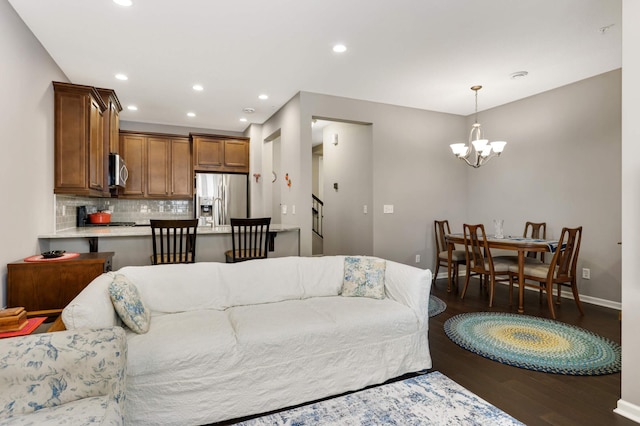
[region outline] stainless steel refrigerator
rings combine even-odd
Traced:
[[[205,226],[209,226],[230,225],[230,218],[248,218],[248,198],[247,194],[248,186],[248,175],[242,174],[202,173],[196,173],[196,185],[194,198],[195,214],[199,220],[199,224]]]

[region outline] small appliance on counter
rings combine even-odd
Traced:
[[[77,209],[76,227],[103,226],[135,226],[136,222],[110,222],[111,214],[106,211],[99,212],[95,206],[78,206]]]

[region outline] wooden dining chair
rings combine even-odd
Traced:
[[[254,259],[267,258],[270,237],[269,230],[271,218],[250,218],[246,219],[234,218],[230,219],[232,234],[232,249],[225,252],[226,263],[234,263]]]
[[[489,306],[492,308],[496,282],[508,282],[510,287],[510,294],[512,291],[512,274],[509,268],[515,264],[512,260],[499,257],[493,258],[488,244],[484,227],[482,224],[475,225],[463,224],[465,246],[466,262],[466,271],[465,284],[461,296],[462,300],[464,298],[469,284],[471,276],[479,276],[481,288],[484,276],[484,284],[489,286]],[[516,269],[517,271],[517,262],[515,262]]]
[[[459,265],[465,264],[466,260],[465,250],[458,250],[454,249],[452,252],[452,258],[451,265],[449,264],[448,251],[448,245],[444,236],[451,233],[448,220],[441,220],[443,221],[434,220],[434,230],[436,249],[436,255],[435,272],[432,280],[432,284],[435,285],[436,280],[440,266],[447,266],[447,273],[451,267],[456,284],[455,287],[457,288],[459,269]],[[451,282],[447,282],[447,290],[451,292]]]
[[[523,236],[525,238],[542,239],[546,239],[546,222],[542,222],[538,223],[526,221]],[[530,259],[538,259],[542,262],[544,262],[544,252],[527,252],[526,257]]]
[[[581,315],[585,315],[579,297],[577,286],[576,272],[583,227],[571,228],[564,227],[562,231],[560,239],[558,241],[558,245],[550,264],[541,263],[537,264],[525,263],[524,268],[524,283],[517,283],[520,285],[540,288],[546,292],[549,309],[552,318],[555,319],[555,314],[553,300],[553,285],[557,284],[557,299],[556,304],[560,304],[561,300],[561,286],[567,286],[571,287],[574,299]],[[517,265],[511,266],[511,270],[517,278]],[[530,281],[534,281],[533,285]]]
[[[196,241],[198,219],[155,220],[151,219],[150,222],[152,233],[153,254],[151,260],[153,265],[177,263],[195,263]]]

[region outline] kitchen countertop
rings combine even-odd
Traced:
[[[150,226],[113,226],[97,227],[93,226],[91,227],[84,227],[67,229],[53,233],[39,235],[38,238],[45,239],[82,238],[124,237],[147,236],[151,236],[151,230]],[[230,225],[221,225],[214,228],[209,226],[197,227],[197,235],[218,234],[231,234],[231,229]],[[269,230],[271,232],[283,232],[299,230],[298,226],[278,224],[271,224]]]

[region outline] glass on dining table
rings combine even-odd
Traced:
[[[494,230],[494,237],[500,239],[504,238],[503,228],[504,220],[502,219],[495,219],[493,220]]]

